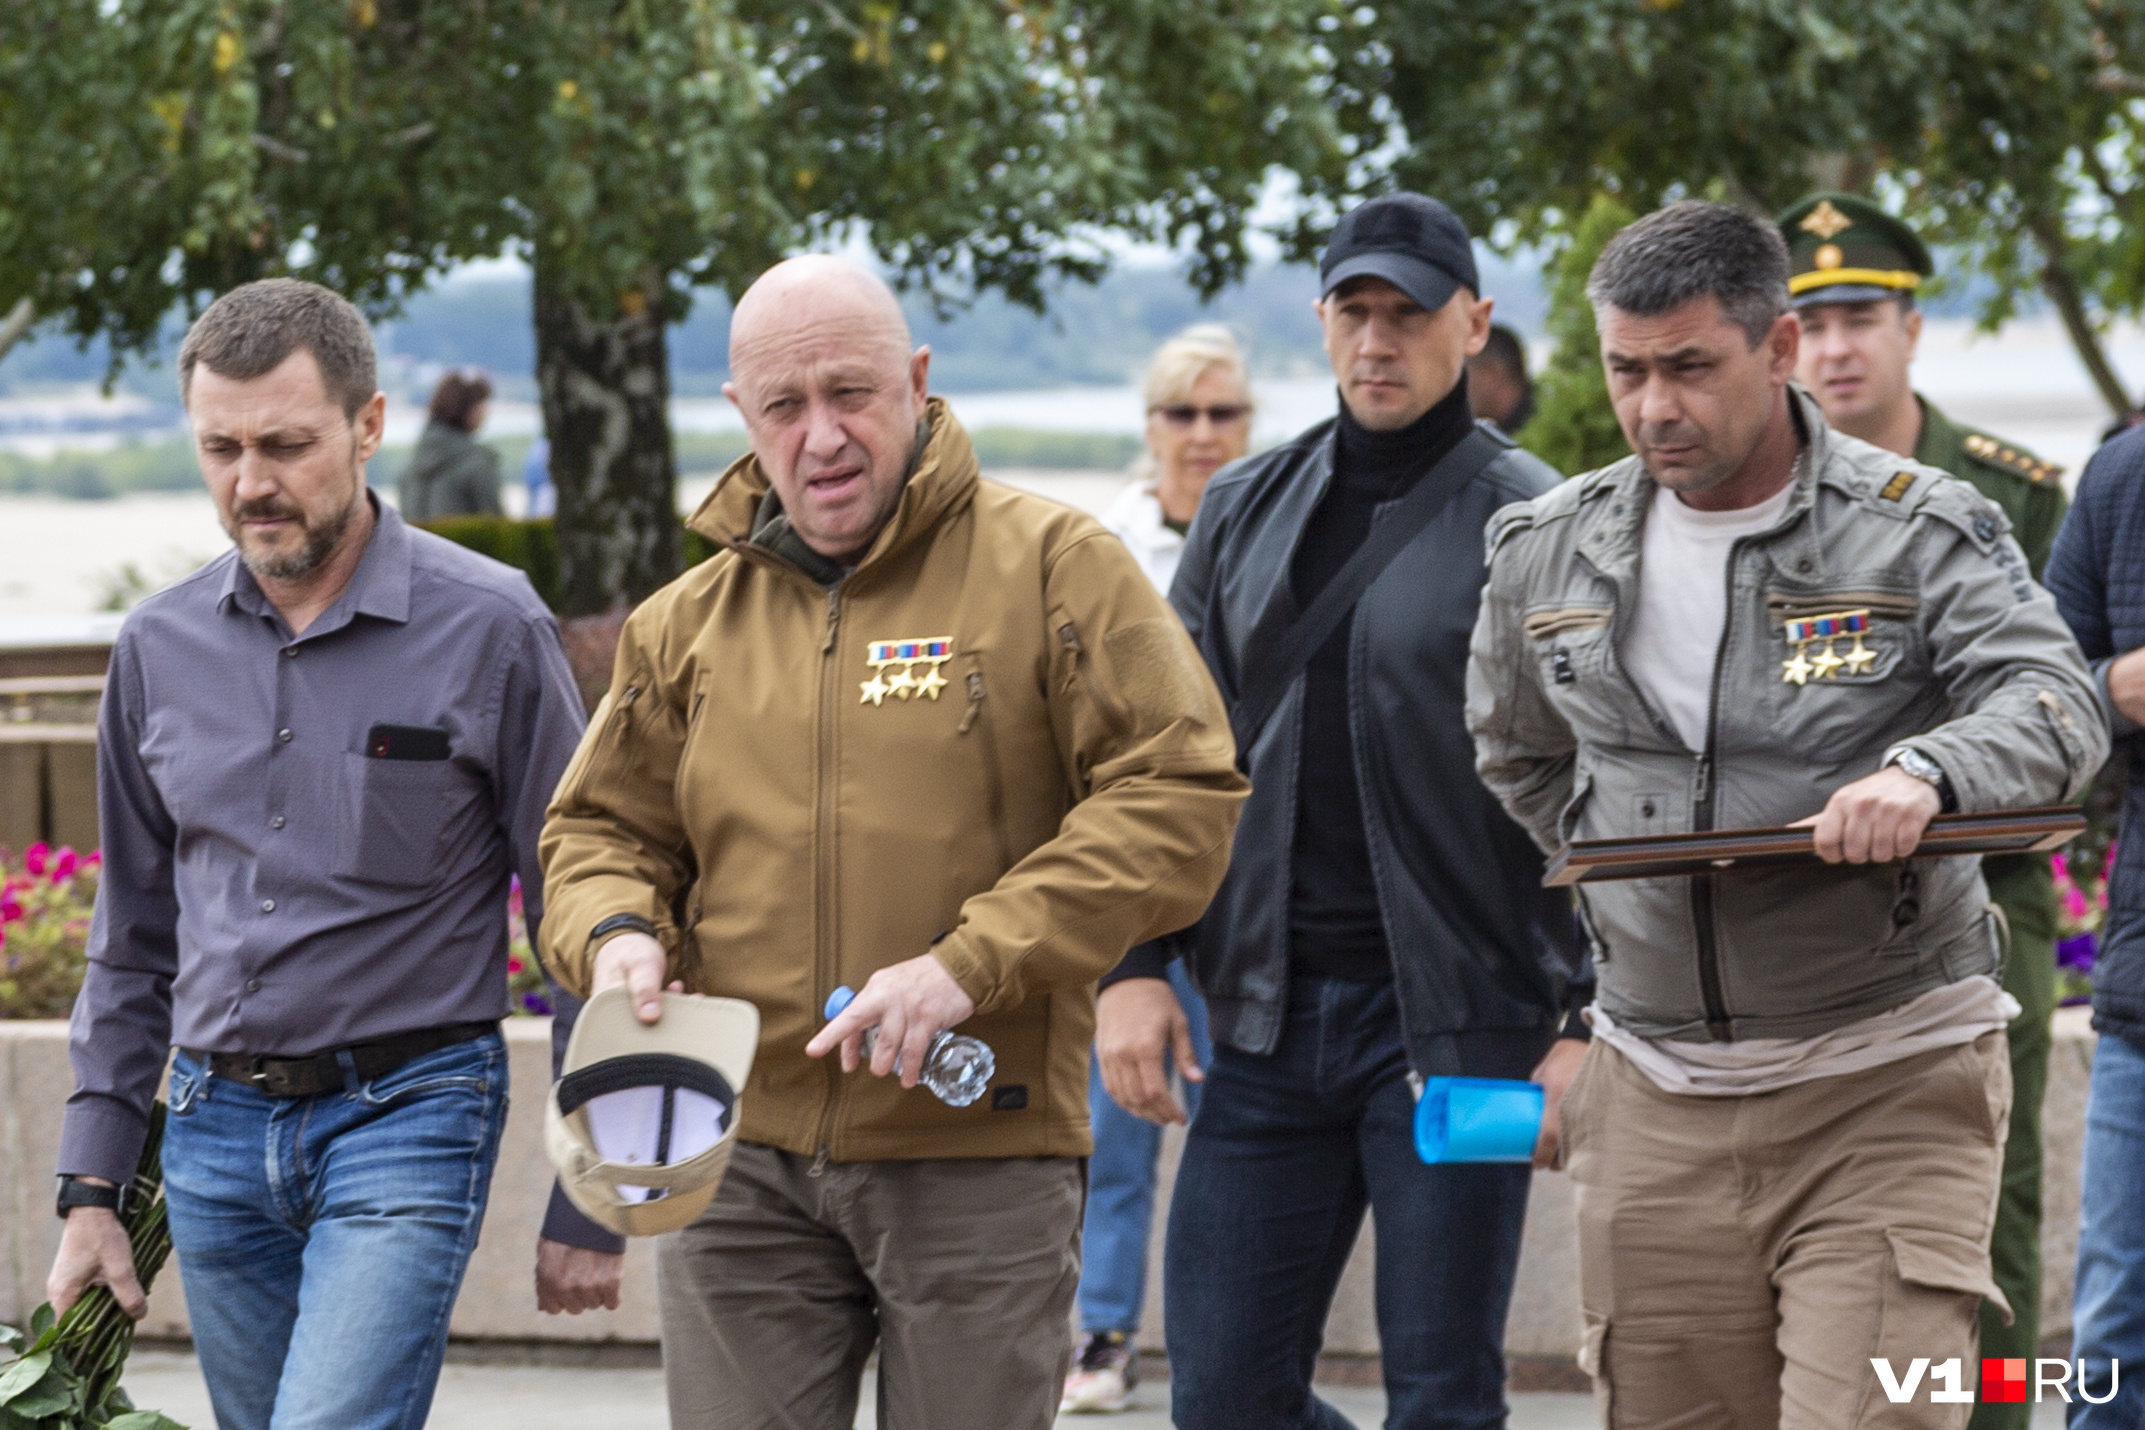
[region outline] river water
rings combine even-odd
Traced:
[[[116,587],[131,582],[161,585],[212,557],[227,544],[206,494],[146,494],[99,502],[0,495],[0,618],[84,613],[99,609]],[[2093,450],[2107,415],[2055,322],[2039,320],[2013,324],[1997,337],[1976,334],[1963,322],[1929,322],[1915,371],[1917,387],[1962,422],[1986,428],[2076,472]],[[1127,386],[949,396],[956,414],[969,427],[1006,426],[1063,431],[1137,433],[1143,417],[1137,390]],[[1255,441],[1265,446],[1332,414],[1335,401],[1332,384],[1319,378],[1259,382]],[[992,471],[991,475],[1094,512],[1110,501],[1123,478],[1117,473]],[[675,402],[674,421],[679,430],[726,430],[739,426],[735,411],[718,398]],[[537,411],[525,404],[499,404],[486,431],[498,437],[533,432]],[[2110,348],[2132,381],[2145,374],[2145,333],[2124,328]],[[412,441],[422,413],[406,407],[390,412],[390,442]],[[703,475],[681,483],[681,503],[689,509],[705,494],[710,478]],[[520,490],[510,479],[507,499],[518,506]]]

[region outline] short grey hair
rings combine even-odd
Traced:
[[[1742,328],[1754,349],[1788,309],[1789,255],[1776,225],[1768,219],[1728,204],[1688,200],[1671,204],[1627,226],[1606,245],[1590,272],[1585,293],[1598,312],[1608,305],[1638,317],[1660,316],[1706,295],[1717,299],[1727,317]]]
[[[248,381],[272,371],[300,349],[310,352],[317,364],[327,393],[351,420],[378,389],[376,355],[370,327],[358,309],[344,297],[321,285],[289,278],[273,278],[248,283],[219,296],[193,324],[181,346],[178,358],[180,394],[185,402],[196,365],[233,381]]]

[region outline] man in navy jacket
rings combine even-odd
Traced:
[[[2145,430],[2130,430],[2101,448],[2080,478],[2072,510],[2058,534],[2045,579],[2101,682],[2118,748],[2130,756],[2119,847],[2094,973],[2093,1022],[2101,1037],[2092,1063],[2074,1311],[2074,1357],[2082,1362],[2082,1401],[2073,1407],[2070,1430],[2108,1430],[2145,1424],[2145,1389],[2136,1377],[2145,1369],[2145,1202],[2135,1192],[2145,1181],[2145,769],[2138,765],[2140,728],[2145,725]],[[2110,1396],[2111,1362],[2124,1362],[2114,1395]]]

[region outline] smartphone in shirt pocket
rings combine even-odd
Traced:
[[[358,809],[357,835],[348,873],[359,880],[384,885],[414,887],[429,884],[440,874],[438,845],[452,807],[456,785],[449,733],[444,727],[376,723],[367,731],[362,754],[345,757],[353,778]]]

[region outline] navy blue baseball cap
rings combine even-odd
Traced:
[[[1333,229],[1320,262],[1322,298],[1350,279],[1366,276],[1380,278],[1394,285],[1428,311],[1443,307],[1461,285],[1479,296],[1481,289],[1469,234],[1457,216],[1444,203],[1418,194],[1403,192],[1374,198],[1344,215]]]

